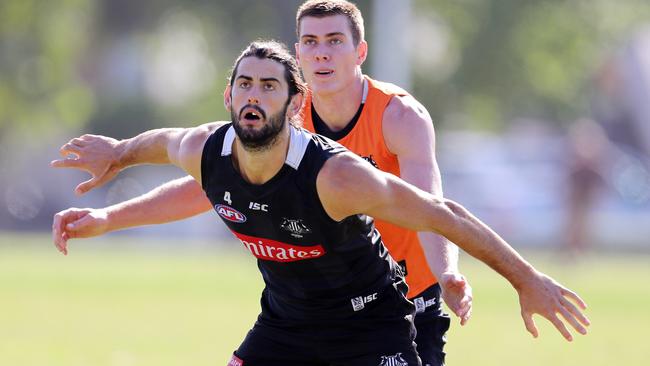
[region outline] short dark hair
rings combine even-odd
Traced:
[[[299,40],[300,36],[300,28],[301,22],[304,17],[311,17],[322,18],[337,15],[343,15],[347,18],[350,25],[353,41],[355,48],[364,38],[364,24],[362,14],[355,4],[351,2],[343,0],[308,0],[301,5],[298,10],[296,16],[296,33]]]
[[[230,86],[233,86],[239,65],[242,59],[249,57],[256,57],[260,59],[268,59],[273,60],[283,65],[285,70],[285,79],[289,87],[289,98],[299,93],[305,94],[307,90],[306,85],[302,79],[296,60],[290,53],[287,48],[283,43],[272,40],[256,40],[248,45],[242,52],[235,62],[232,71],[230,78]]]

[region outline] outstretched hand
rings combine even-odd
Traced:
[[[568,341],[572,341],[573,338],[565,323],[566,321],[577,331],[583,335],[587,333],[586,326],[590,325],[590,320],[580,311],[586,309],[586,303],[575,293],[561,285],[551,278],[542,273],[538,272],[532,281],[517,289],[519,296],[521,311],[521,315],[528,331],[536,338],[538,335],[538,331],[535,322],[532,318],[533,314],[538,314],[549,320],[556,328]],[[565,322],[561,320],[558,314],[564,318]],[[574,303],[581,308],[579,310]]]
[[[67,255],[67,241],[72,238],[83,238],[97,236],[108,232],[108,221],[106,211],[98,209],[88,209],[70,208],[54,215],[52,229],[53,242],[58,250],[65,255]]]
[[[119,155],[117,148],[118,140],[109,137],[87,134],[80,137],[72,139],[60,148],[60,153],[63,159],[55,160],[50,163],[51,167],[64,168],[74,168],[86,171],[92,175],[90,179],[79,184],[75,189],[76,194],[83,194],[108,182],[118,174],[121,168],[117,166]]]
[[[441,287],[442,292],[441,296],[447,305],[447,306],[456,316],[460,318],[460,324],[465,325],[471,316],[472,308],[472,289],[464,276],[456,272],[446,272],[439,276],[438,281]]]

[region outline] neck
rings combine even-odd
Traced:
[[[334,93],[328,93],[327,95],[317,94],[312,94],[312,102],[316,111],[328,128],[333,131],[339,131],[346,127],[357,112],[362,101],[364,78],[360,71],[351,83],[347,85],[341,90]]]
[[[265,183],[275,176],[280,170],[284,164],[288,151],[290,139],[290,128],[287,122],[283,129],[278,135],[268,148],[251,150],[246,148],[238,138],[235,139],[232,156],[234,165],[241,175],[248,183],[261,185]]]

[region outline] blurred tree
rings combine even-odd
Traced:
[[[605,0],[559,0],[537,1],[532,0],[430,1],[419,0],[417,4],[424,14],[436,12],[450,29],[450,56],[457,52],[458,64],[454,72],[444,79],[435,78],[431,70],[423,69],[416,70],[416,94],[431,106],[439,121],[450,123],[450,115],[465,114],[471,126],[486,129],[500,129],[517,117],[531,117],[560,122],[572,121],[586,112],[587,92],[593,71],[598,65],[604,52],[641,24],[650,20],[650,2],[642,0],[609,1]],[[428,39],[419,38],[415,41],[427,43]]]
[[[85,35],[91,28],[90,22],[93,10],[93,2],[85,0],[56,0],[45,2],[33,0],[5,0],[0,3],[0,131],[4,140],[14,132],[33,135],[35,131],[46,133],[56,128],[81,126],[86,122],[93,111],[94,99],[93,93],[83,81],[77,71],[78,62],[82,55],[87,39]]]

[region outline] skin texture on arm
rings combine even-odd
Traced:
[[[384,139],[390,151],[397,156],[400,168],[400,177],[405,181],[429,193],[442,197],[442,184],[439,170],[435,155],[435,133],[431,117],[425,108],[413,96],[393,97],[385,111],[382,123]],[[471,314],[472,296],[471,288],[458,269],[458,248],[443,237],[429,232],[419,232],[418,236],[426,255],[429,266],[438,280],[442,290],[442,296],[451,311],[459,317],[462,325],[466,323]]]
[[[194,128],[166,128],[147,131],[130,139],[118,140],[104,136],[87,134],[72,139],[61,147],[59,152],[63,158],[51,162],[51,167],[64,168],[74,168],[86,171],[91,175],[91,179],[79,184],[74,191],[78,194],[83,194],[106,183],[112,179],[122,170],[134,165],[145,164],[163,164],[174,163],[172,154],[177,151],[183,138],[190,132],[212,131],[227,122],[213,122]],[[198,173],[200,172],[200,161]]]
[[[197,181],[190,176],[186,176],[166,183],[140,196],[115,205],[100,209],[80,208],[71,208],[57,213],[54,217],[52,228],[53,241],[60,252],[67,255],[67,240],[75,238],[84,238],[102,235],[106,233],[131,227],[167,223],[188,218],[210,210],[212,206]]]
[[[363,213],[417,231],[433,231],[446,237],[468,253],[485,263],[508,280],[518,292],[522,317],[528,331],[537,338],[538,332],[531,315],[538,314],[549,320],[567,340],[572,340],[572,336],[558,314],[581,334],[585,334],[589,321],[570,300],[576,303],[580,308],[585,309],[586,305],[577,295],[536,269],[524,259],[496,233],[456,202],[429,194],[391,175],[372,168],[360,158],[350,153],[343,153],[330,158],[323,167],[317,179],[317,190],[323,206],[332,219],[339,221],[351,215]]]

